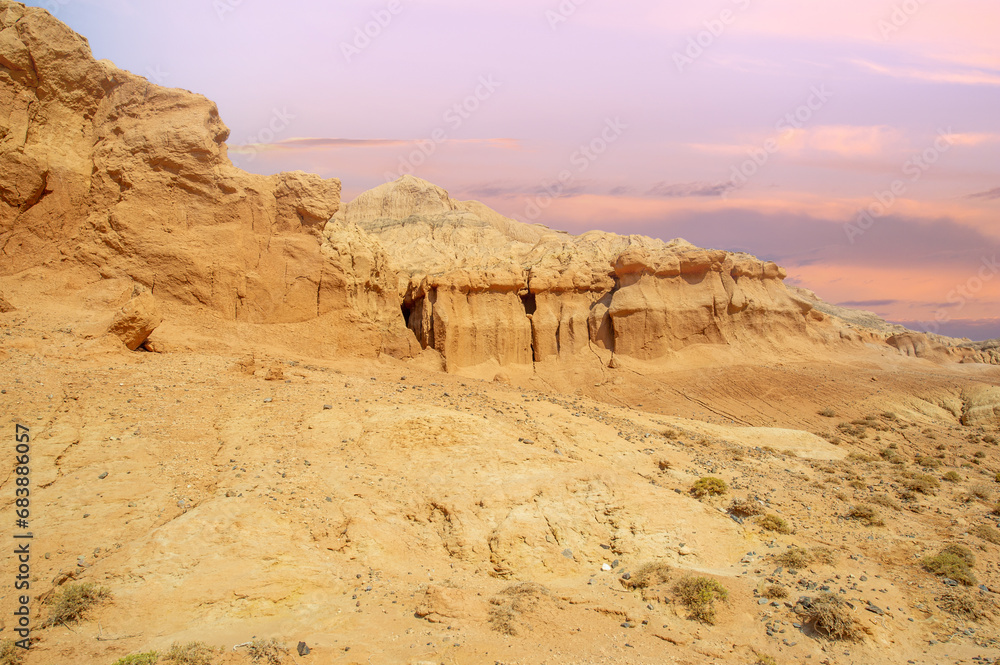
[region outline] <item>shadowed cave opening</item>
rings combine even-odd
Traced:
[[[521,296],[521,298],[525,311],[526,315],[531,315],[535,313],[537,307],[536,302],[536,295],[530,292]]]

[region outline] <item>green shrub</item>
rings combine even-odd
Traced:
[[[728,490],[728,486],[723,479],[715,477],[703,477],[694,483],[691,489],[691,493],[696,497],[700,498],[706,496],[717,496],[725,494]]]
[[[789,534],[793,531],[787,521],[777,515],[767,514],[760,518],[757,522],[764,530],[776,532],[782,534]]]
[[[154,665],[157,663],[159,655],[155,650],[147,652],[128,655],[114,662],[114,665]]]
[[[716,600],[724,602],[728,599],[728,591],[716,580],[706,577],[689,577],[680,581],[673,589],[679,601],[689,610],[690,618],[708,624],[714,624],[716,616],[715,604]]]
[[[959,545],[950,545],[942,550],[938,555],[931,557],[925,557],[921,562],[924,569],[935,575],[949,578],[970,587],[976,583],[976,579],[971,570],[975,563],[974,556],[969,548]]]
[[[89,583],[69,584],[61,588],[59,592],[49,601],[53,606],[48,619],[44,622],[43,627],[79,622],[91,608],[110,598],[110,591],[106,588]]]

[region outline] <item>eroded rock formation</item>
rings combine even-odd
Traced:
[[[187,304],[208,307],[224,318],[259,323],[300,322],[329,314],[350,325],[377,350],[383,338],[393,343],[405,329],[399,321],[395,274],[387,270],[384,251],[353,226],[323,230],[340,205],[340,181],[298,172],[259,177],[232,167],[225,143],[229,133],[211,100],[182,90],[164,88],[92,57],[87,41],[44,11],[0,0],[0,274],[11,274],[43,264],[64,261],[85,266],[104,277],[128,277],[148,288],[164,307]]]
[[[526,364],[603,350],[650,361],[695,343],[726,344],[756,339],[778,340],[785,335],[809,336],[809,325],[827,318],[783,286],[784,270],[747,255],[698,248],[682,240],[667,242],[644,237],[595,232],[574,236],[505,218],[477,203],[453,201],[443,189],[409,175],[359,196],[337,213],[332,224],[354,223],[379,238],[401,276],[399,287],[407,322],[423,346],[439,350],[450,366]]]

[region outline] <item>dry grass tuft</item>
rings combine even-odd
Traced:
[[[752,499],[743,499],[735,498],[731,503],[728,509],[729,513],[739,516],[747,517],[752,516],[761,515],[765,513],[765,507],[760,501]]]
[[[871,497],[869,501],[873,504],[896,511],[902,511],[902,506],[889,496],[884,494],[879,494]]]
[[[175,663],[178,665],[212,665],[214,657],[218,651],[201,642],[192,642],[184,645],[174,644],[164,656],[164,663]]]
[[[885,521],[873,507],[864,504],[860,504],[855,506],[848,512],[847,516],[852,519],[858,520],[867,526],[878,527],[885,526]]]
[[[775,532],[781,534],[789,534],[793,532],[786,520],[776,515],[768,514],[760,518],[757,522],[758,525],[765,530]]]
[[[21,665],[23,662],[22,650],[18,648],[13,640],[4,639],[0,641],[0,665]]]
[[[268,640],[256,639],[251,642],[248,648],[248,654],[252,663],[266,665],[281,665],[288,654],[288,649],[274,639]]]
[[[855,619],[845,601],[835,594],[824,593],[812,601],[806,608],[806,619],[816,632],[832,640],[843,641],[860,641],[868,631]]]
[[[983,524],[972,527],[969,531],[971,534],[986,541],[996,545],[1000,545],[1000,529]]]
[[[788,592],[786,588],[780,585],[774,584],[770,584],[765,588],[761,594],[765,598],[775,600],[783,599],[788,597]]]
[[[48,619],[44,622],[43,627],[74,623],[83,619],[90,609],[112,597],[109,589],[89,583],[69,584],[62,588],[49,602],[53,606]]]
[[[630,579],[621,581],[627,589],[645,589],[665,583],[669,581],[672,570],[666,563],[660,562],[651,562],[643,565],[634,573],[630,575]]]
[[[550,596],[551,592],[546,587],[533,583],[525,582],[509,586],[494,597],[490,599],[489,622],[493,630],[512,636],[517,636],[517,620],[519,616],[531,611],[536,607],[543,596]]]
[[[980,622],[990,619],[995,612],[995,607],[985,603],[970,594],[963,592],[946,593],[937,599],[942,610],[969,621]]]

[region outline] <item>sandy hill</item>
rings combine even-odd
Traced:
[[[236,170],[225,155],[228,131],[209,99],[159,86],[92,57],[87,42],[42,10],[0,0],[0,399],[11,462],[0,478],[0,514],[7,536],[31,530],[28,665],[178,663],[775,663],[990,662],[998,654],[1000,372],[996,345],[914,334],[785,286],[781,267],[748,255],[597,231],[576,236],[510,219],[409,176],[341,203],[339,181],[296,172],[264,177]],[[0,602],[0,639],[17,639],[19,594],[12,587],[19,562],[8,553]],[[27,463],[13,456],[16,425],[31,432]],[[17,663],[17,649],[3,641],[0,664]],[[79,594],[88,584],[107,592],[89,602]],[[16,502],[29,477],[30,512]]]

